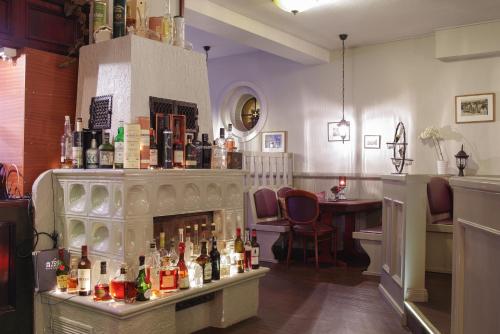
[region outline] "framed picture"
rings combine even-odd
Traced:
[[[364,138],[364,148],[367,149],[380,149],[381,147],[381,136],[379,135],[365,135]]]
[[[276,132],[262,132],[262,152],[269,152],[282,153],[286,152],[286,131],[278,131]]]
[[[329,142],[342,141],[338,125],[341,122],[329,122],[328,125],[328,140]],[[344,141],[349,141],[350,139],[350,123],[347,124],[349,124],[346,139],[345,137]]]
[[[494,122],[495,120],[495,93],[486,93],[484,94],[480,94],[456,96],[456,101],[455,119],[456,123]]]

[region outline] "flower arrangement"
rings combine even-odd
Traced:
[[[443,139],[439,131],[436,127],[430,126],[425,129],[420,135],[420,139],[424,141],[430,139],[432,140],[440,161],[444,161],[444,157],[440,146],[439,140]]]

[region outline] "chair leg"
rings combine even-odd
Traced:
[[[316,269],[317,271],[319,268],[319,264],[318,247],[318,240],[316,232],[314,236],[315,251],[315,255]]]
[[[304,237],[302,238],[303,254],[303,259],[304,263],[307,263],[306,250],[307,243],[306,242],[306,238]]]
[[[291,230],[289,233],[288,250],[287,258],[287,262],[286,263],[288,269],[289,265],[289,264],[291,256],[293,244],[293,233]]]

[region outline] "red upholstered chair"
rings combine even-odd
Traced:
[[[283,187],[279,189],[278,189],[277,193],[277,197],[280,198],[284,198],[286,193],[291,190],[293,190],[293,188],[289,187]]]
[[[449,184],[448,180],[440,177],[432,177],[427,186],[427,192],[429,205],[429,209],[432,219],[432,224],[438,224],[453,225],[453,220],[452,216],[453,214],[453,197],[452,190]]]
[[[294,237],[301,237],[303,242],[304,260],[305,260],[306,251],[305,247],[307,238],[314,239],[315,255],[316,269],[319,269],[318,250],[319,242],[330,241],[333,248],[334,258],[336,261],[336,230],[334,227],[322,224],[318,221],[319,213],[319,208],[318,199],[316,195],[312,193],[300,190],[291,190],[285,194],[285,205],[287,212],[287,218],[290,223],[289,242],[287,260],[287,266],[289,265],[293,244]]]
[[[281,187],[277,192],[278,202],[281,215],[282,218],[286,218],[287,217],[285,203],[285,194],[289,191],[293,190],[293,188],[289,187]]]

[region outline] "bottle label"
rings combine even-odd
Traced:
[[[149,162],[150,166],[157,166],[158,164],[158,150],[156,149],[150,149],[150,157]]]
[[[72,150],[72,158],[74,162],[75,166],[79,167],[82,166],[83,161],[82,148],[83,147],[73,147]]]
[[[190,284],[189,283],[189,276],[185,275],[187,276],[180,278],[179,282],[179,286],[181,289],[185,289],[189,288]]]
[[[207,280],[211,280],[212,276],[212,269],[210,263],[207,263],[204,267],[204,279]]]
[[[94,290],[95,290],[94,293],[97,298],[103,298],[106,294],[106,292],[104,288],[100,286],[96,286]]]
[[[122,142],[115,142],[114,145],[115,150],[114,153],[114,160],[115,164],[123,164],[124,158],[123,160],[124,147],[124,143]]]
[[[174,153],[174,163],[181,163],[182,165],[183,161],[183,151],[179,150],[175,150]]]
[[[151,289],[147,289],[144,293],[144,297],[147,299],[150,299],[151,295]]]
[[[253,265],[258,265],[259,263],[259,258],[260,248],[256,247],[254,247],[252,248],[251,263]]]
[[[162,277],[160,287],[161,290],[170,289],[175,288],[175,277],[170,271],[163,276]]]
[[[113,166],[114,156],[114,152],[112,151],[99,151],[99,165],[102,166]]]
[[[57,286],[59,290],[62,290],[67,289],[68,285],[68,275],[58,275],[57,278]]]
[[[93,150],[92,151],[88,150],[86,155],[87,165],[97,165],[98,163],[97,151]]]
[[[195,160],[186,160],[186,166],[195,167],[197,166],[197,161]]]
[[[91,290],[91,270],[89,269],[78,269],[78,291],[80,291],[87,292]]]

